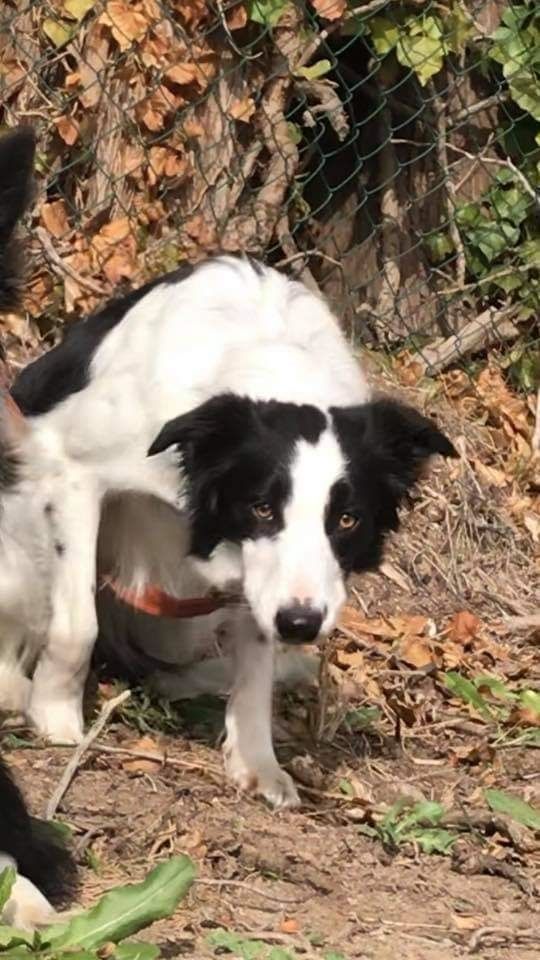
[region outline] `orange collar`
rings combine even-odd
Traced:
[[[233,600],[225,595],[211,595],[203,597],[175,598],[156,586],[148,585],[141,591],[132,590],[123,586],[117,581],[104,577],[101,583],[110,589],[119,600],[133,608],[152,616],[182,619],[209,615],[229,605]]]

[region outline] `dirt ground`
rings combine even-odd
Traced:
[[[405,509],[403,530],[391,540],[383,572],[355,579],[340,629],[328,645],[321,690],[282,695],[275,719],[279,757],[303,785],[303,807],[295,812],[273,813],[259,800],[240,796],[223,781],[218,745],[223,707],[215,701],[197,701],[172,710],[136,691],[84,757],[59,806],[59,816],[71,826],[82,875],[81,902],[87,904],[116,883],[142,878],[153,864],[173,853],[186,852],[196,862],[199,879],[173,918],[154,925],[143,936],[160,946],[164,957],[213,957],[225,949],[216,945],[215,930],[224,929],[244,940],[231,955],[248,958],[250,940],[263,941],[276,957],[315,960],[446,960],[475,954],[490,960],[528,960],[539,953],[540,835],[504,815],[491,812],[484,790],[502,790],[540,807],[539,717],[521,694],[540,688],[538,601],[539,484],[527,445],[532,420],[525,401],[509,392],[495,366],[475,385],[467,374],[451,374],[433,384],[422,383],[414,364],[402,364],[381,380],[441,419],[463,456],[460,461],[435,466]],[[42,813],[71,756],[71,750],[41,746],[21,727],[4,734],[2,752],[18,772],[36,813]],[[409,808],[429,799],[442,804],[442,826],[451,837],[447,853],[426,853],[427,833],[392,829],[404,815],[387,813],[399,799]],[[474,702],[448,681],[448,675],[476,681],[479,701]],[[111,683],[101,683],[101,699],[117,691]],[[486,675],[500,685],[476,679]]]

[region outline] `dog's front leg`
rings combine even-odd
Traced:
[[[82,703],[84,687],[93,646],[97,635],[97,622],[95,600],[96,550],[100,511],[100,497],[97,489],[89,477],[78,477],[65,482],[57,497],[45,505],[51,528],[52,548],[51,554],[53,567],[51,598],[51,616],[46,645],[40,657],[34,674],[30,699],[29,714],[39,733],[54,742],[69,743],[79,742],[83,735],[83,718]]]
[[[262,795],[276,808],[294,807],[300,804],[298,793],[291,777],[281,769],[275,755],[272,740],[272,693],[274,662],[273,643],[260,636],[253,621],[249,620],[240,624],[234,643],[234,685],[227,705],[226,716],[226,738],[224,746],[225,768],[230,779],[242,789]]]

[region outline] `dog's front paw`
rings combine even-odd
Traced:
[[[225,743],[224,750],[225,767],[228,778],[238,787],[245,792],[252,793],[262,796],[276,809],[294,808],[300,806],[300,799],[292,778],[279,765],[276,760],[270,759],[248,765],[234,747],[229,747]]]
[[[70,704],[47,703],[34,700],[30,702],[29,717],[39,735],[54,744],[79,744],[83,738],[84,734],[82,719],[78,708]]]

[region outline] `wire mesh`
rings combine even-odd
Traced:
[[[97,305],[113,292],[220,249],[251,252],[281,266],[327,296],[353,339],[365,345],[392,350],[407,348],[429,373],[472,358],[488,346],[506,344],[507,364],[524,389],[532,389],[539,378],[538,319],[540,311],[540,12],[535,1],[512,5],[502,0],[458,0],[354,3],[343,0],[96,0],[5,0],[0,13],[0,124],[32,124],[38,133],[39,194],[28,228],[29,264],[25,321],[3,327],[9,343],[23,343],[26,356],[57,335],[61,326]]]

